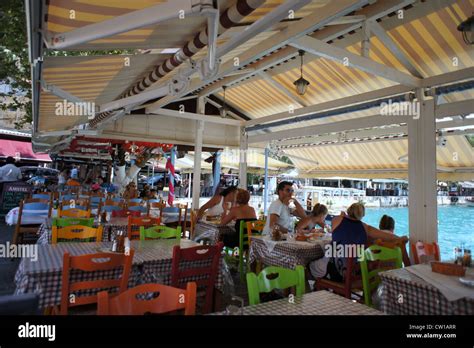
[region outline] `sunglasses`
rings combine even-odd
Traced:
[[[295,191],[292,189],[285,189],[286,192],[292,193]]]

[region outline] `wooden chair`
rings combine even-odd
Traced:
[[[372,306],[372,302],[371,297],[373,292],[381,281],[378,275],[381,271],[385,271],[389,269],[396,269],[402,267],[402,253],[399,247],[392,249],[376,245],[372,245],[366,249],[360,263],[365,304],[368,306]],[[375,269],[369,269],[368,262],[373,262],[375,261],[394,261],[395,265],[389,267],[376,267]],[[380,264],[377,262],[377,266]]]
[[[195,227],[197,222],[197,213],[196,211],[191,209],[190,218],[190,239],[193,240],[194,238]]]
[[[52,193],[50,192],[43,192],[39,193],[31,194],[31,197],[28,198],[35,199],[42,199],[50,201],[52,200]]]
[[[216,245],[211,246],[205,245],[182,249],[179,245],[174,246],[173,250],[172,269],[172,273],[171,282],[173,287],[183,288],[190,277],[199,277],[199,280],[194,280],[199,288],[204,288],[204,292],[198,293],[204,295],[204,304],[202,310],[203,313],[211,313],[213,301],[215,284],[219,270],[219,264],[224,243],[220,242]],[[189,267],[183,268],[184,263],[193,262],[195,261],[202,266]]]
[[[179,242],[181,238],[181,226],[178,226],[175,230],[175,228],[159,225],[157,226],[153,226],[146,229],[142,226],[140,226],[140,240],[166,239],[175,238]]]
[[[151,209],[159,209],[159,216],[161,219],[162,222],[163,220],[163,210],[166,206],[166,203],[162,202],[149,202],[147,206],[147,216],[151,216],[150,213],[151,213]]]
[[[261,235],[265,226],[266,221],[264,220],[258,220],[254,221],[250,221],[246,223],[246,226],[248,238],[248,243],[250,249],[251,241],[252,243],[251,238],[252,234],[255,235]]]
[[[45,219],[51,217],[52,207],[51,200],[38,199],[26,199],[21,201],[18,213],[18,218],[17,223],[15,227],[15,231],[12,238],[12,244],[16,244],[28,242],[36,242],[37,238],[37,232],[40,224],[25,224],[23,219],[28,216],[32,217],[37,216],[44,216]]]
[[[249,300],[249,305],[255,305],[260,303],[260,293],[268,293],[276,289],[284,290],[292,287],[296,287],[296,296],[302,296],[305,292],[305,276],[304,267],[298,264],[294,270],[273,266],[271,266],[266,268],[261,271],[258,276],[252,272],[247,273],[247,284]]]
[[[180,224],[182,228],[183,237],[188,238],[189,238],[190,234],[189,233],[187,237],[186,235],[187,219],[188,208],[188,204],[187,203],[183,204],[184,203],[179,203],[174,206],[180,209],[178,221],[178,224]]]
[[[146,213],[148,212],[148,208],[147,206],[143,206],[142,203],[138,202],[132,202],[130,199],[126,205],[128,211],[138,211],[141,213]]]
[[[64,210],[58,209],[58,217],[63,217],[82,218],[87,218],[91,217],[91,210],[84,210],[76,208],[69,208],[71,209]]]
[[[101,253],[76,256],[71,256],[66,252],[63,256],[62,287],[61,294],[61,302],[59,314],[63,315],[67,315],[70,307],[97,303],[97,293],[91,295],[77,296],[76,294],[82,290],[89,290],[109,288],[118,288],[118,294],[122,293],[127,289],[129,276],[131,270],[134,251],[131,249],[129,255],[109,253]],[[72,270],[77,270],[85,272],[89,272],[113,270],[122,267],[123,269],[120,277],[115,279],[82,280],[84,281],[71,282],[70,275]],[[74,301],[71,301],[71,295],[74,295]]]
[[[103,233],[103,225],[96,228],[85,226],[77,225],[73,225],[61,227],[54,225],[52,227],[52,233],[51,244],[57,244],[58,240],[62,242],[76,241],[83,242],[101,242]]]
[[[111,212],[121,210],[123,210],[123,203],[110,200],[104,200],[106,201],[100,203],[98,207],[98,215],[99,217],[102,212]]]
[[[409,256],[407,252],[406,243],[407,245],[408,240],[402,241],[398,241],[394,242],[384,241],[380,239],[376,239],[373,244],[393,249],[397,247],[401,249],[402,254],[402,258],[404,266],[407,267],[411,265],[411,262]]]
[[[361,297],[359,294],[362,288],[362,282],[360,274],[360,266],[356,258],[347,258],[346,269],[344,275],[344,282],[339,282],[323,278],[317,278],[315,284],[315,288],[317,291],[322,290],[331,290],[335,293],[343,296],[350,299],[355,295],[360,301]]]
[[[127,290],[117,296],[110,298],[108,292],[104,291],[98,294],[98,315],[133,315],[156,314],[162,314],[184,309],[184,315],[194,315],[196,306],[196,282],[189,282],[186,286],[186,290],[176,288],[160,284],[143,284]],[[158,296],[148,299],[144,295],[148,293],[158,293]],[[147,299],[137,299],[141,295]]]
[[[439,246],[436,242],[430,243],[419,241],[416,243],[412,243],[410,244],[413,257],[415,264],[419,264],[428,261],[440,261],[440,251]]]
[[[68,201],[62,200],[59,204],[59,209],[62,210],[67,210],[73,208],[75,208],[83,210],[89,210],[90,208],[90,203],[89,199],[85,198],[79,198],[75,199],[72,199]]]
[[[146,228],[159,225],[161,221],[160,218],[141,217],[137,217],[129,216],[128,219],[128,227],[127,229],[128,233],[128,237],[131,241],[132,240],[140,239],[140,227],[144,227]]]

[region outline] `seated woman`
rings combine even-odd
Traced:
[[[341,245],[361,245],[365,247],[369,245],[369,238],[373,240],[378,239],[392,242],[403,241],[407,239],[406,237],[399,237],[387,232],[382,231],[364,223],[360,220],[365,216],[365,207],[360,203],[353,203],[347,210],[347,214],[342,213],[338,216],[333,218],[332,223],[332,241],[336,243],[336,246]],[[344,274],[346,261],[346,257],[329,257],[325,256],[322,258],[311,262],[309,266],[311,274],[314,278],[327,278],[342,283]],[[357,255],[350,255],[354,257]]]
[[[317,225],[324,229],[325,225],[325,220],[328,213],[327,207],[323,204],[317,203],[313,208],[311,214],[302,219],[298,224],[296,230],[299,235],[312,231],[315,227]]]
[[[224,213],[226,208],[231,209],[235,204],[237,190],[237,186],[231,186],[220,191],[218,189],[215,195],[205,204],[200,208],[197,214],[197,219],[199,219],[203,216],[206,211],[209,216],[222,216]]]
[[[228,233],[223,235],[223,241],[225,246],[232,248],[239,246],[240,232],[240,227],[241,221],[247,222],[248,221],[253,221],[257,220],[256,212],[255,212],[254,208],[248,205],[250,199],[250,195],[248,191],[241,189],[237,189],[236,202],[237,206],[230,209],[229,213],[222,218],[221,223],[223,225],[227,224],[233,220],[235,220],[235,233]]]
[[[394,233],[395,225],[395,220],[391,217],[387,215],[383,215],[379,223],[379,229],[385,232]]]

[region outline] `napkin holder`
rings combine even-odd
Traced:
[[[457,276],[464,276],[466,272],[465,268],[461,265],[456,264],[443,262],[433,261],[432,263],[431,261],[431,266],[432,272],[448,275]]]

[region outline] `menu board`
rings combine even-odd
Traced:
[[[32,186],[24,182],[18,181],[20,182],[4,182],[2,186],[2,194],[1,192],[2,201],[0,207],[0,215],[5,215],[12,209],[19,206],[21,201],[25,198],[30,194],[32,190]]]

